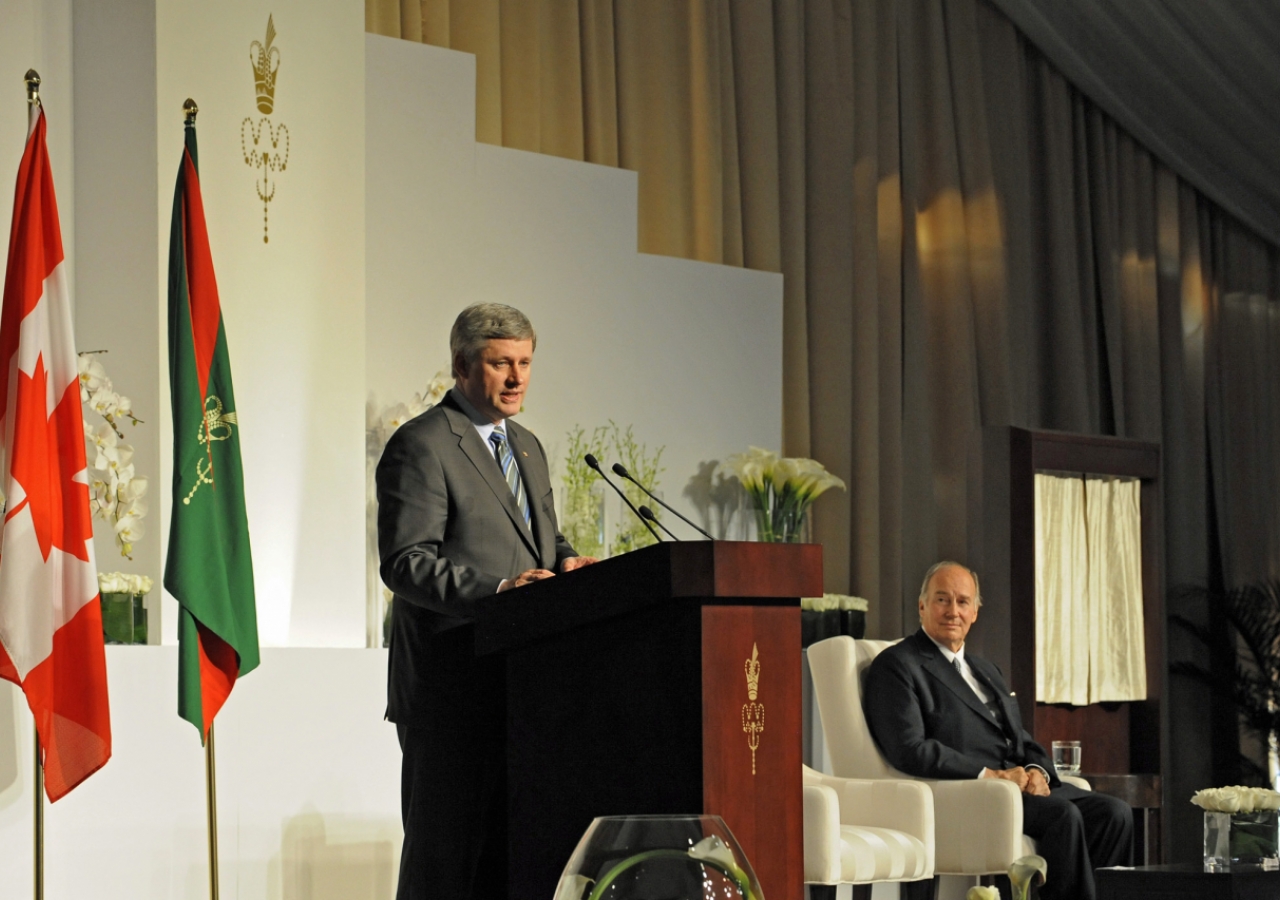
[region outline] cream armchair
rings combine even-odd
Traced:
[[[834,900],[837,884],[854,884],[854,898],[869,898],[872,883],[932,879],[934,872],[934,828],[933,797],[927,785],[916,780],[854,779],[823,775],[806,766],[803,770],[804,812],[804,872],[812,900]]]
[[[938,874],[970,876],[1003,873],[1016,858],[1034,852],[1034,841],[1022,834],[1023,816],[1019,790],[1012,782],[993,779],[965,781],[924,781],[932,789],[934,817],[934,871]],[[808,657],[826,742],[835,774],[846,779],[895,780],[914,779],[890,767],[881,755],[872,738],[863,713],[861,679],[874,656],[893,642],[859,640],[841,636],[815,643],[808,648]]]

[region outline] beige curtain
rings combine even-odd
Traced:
[[[1035,477],[1036,629],[1036,698],[1038,702],[1083,705],[1104,702],[1143,700],[1147,697],[1141,562],[1140,481],[1099,477],[1064,477],[1037,472]]]
[[[1085,509],[1084,479],[1037,473],[1035,477],[1035,531],[1036,701],[1085,705],[1089,703],[1091,637],[1087,603],[1090,575]]]
[[[1091,477],[1085,478],[1085,505],[1089,549],[1088,584],[1089,702],[1144,700],[1147,696],[1142,580],[1140,482],[1135,479]]]

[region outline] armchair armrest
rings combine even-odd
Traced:
[[[1005,872],[1012,861],[1022,855],[1023,810],[1020,790],[1012,782],[995,779],[929,781],[933,793],[937,849],[936,871],[945,874],[984,874]]]
[[[925,847],[928,871],[932,873],[935,853],[935,819],[933,794],[927,783],[903,779],[862,779],[846,778],[819,773],[806,767],[804,774],[806,793],[811,786],[822,786],[838,797],[838,825],[889,829],[902,832],[918,839]],[[806,825],[809,816],[806,808]]]
[[[1070,784],[1087,791],[1093,791],[1090,783],[1085,779],[1077,776],[1063,775],[1059,772],[1059,780],[1065,784]]]
[[[804,784],[803,792],[804,881],[809,883],[826,884],[839,884],[842,869],[841,852],[841,837],[839,815],[839,801],[835,790],[829,786],[818,784]]]

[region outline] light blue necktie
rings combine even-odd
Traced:
[[[528,501],[519,470],[509,446],[506,434],[503,428],[499,427],[494,429],[489,439],[494,449],[494,453],[509,487],[516,500],[527,526],[531,521],[531,515]]]

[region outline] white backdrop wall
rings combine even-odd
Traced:
[[[159,274],[163,294],[174,184],[182,147],[182,105],[187,96],[197,100],[202,191],[236,388],[261,637],[264,645],[364,646],[363,468],[364,374],[364,53],[362,0],[223,0],[164,0],[156,6]],[[289,131],[285,170],[276,173],[265,243],[263,205],[255,188],[255,170],[244,162],[244,120]],[[265,44],[268,15],[272,14],[280,57],[273,113],[265,116],[257,107],[249,44]],[[156,497],[157,536],[164,540],[170,505],[168,489]],[[161,372],[161,434],[169,434],[167,370]],[[176,638],[176,605],[169,600],[164,615],[166,641]],[[168,486],[171,476],[166,453],[159,482]],[[157,312],[162,335],[165,315],[163,295]]]

